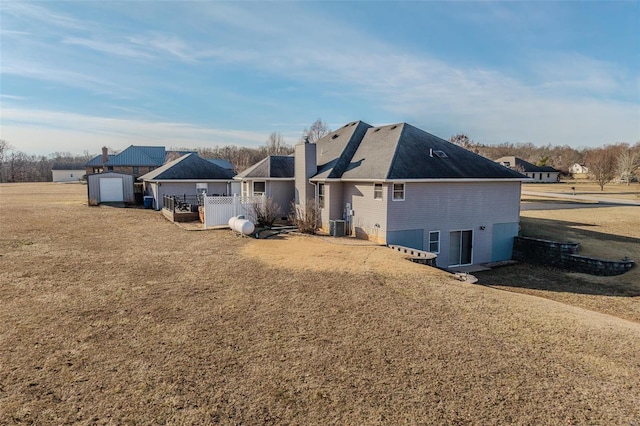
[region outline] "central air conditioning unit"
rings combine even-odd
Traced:
[[[346,224],[344,220],[330,220],[329,223],[329,234],[332,236],[340,237],[345,236],[345,226]]]

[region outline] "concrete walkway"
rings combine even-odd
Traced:
[[[584,195],[579,194],[575,195],[564,193],[559,193],[541,192],[522,190],[521,194],[524,195],[552,198],[559,198],[567,200],[584,201],[596,202],[602,204],[619,205],[640,206],[640,200],[635,200],[627,199],[600,197],[602,196]]]

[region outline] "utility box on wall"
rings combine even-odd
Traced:
[[[343,220],[330,220],[329,223],[329,232],[331,236],[333,236],[340,237],[345,236],[345,221]]]

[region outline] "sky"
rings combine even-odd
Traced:
[[[102,145],[118,151],[132,144],[192,148],[232,145],[253,147],[264,144],[272,132],[280,132],[289,145],[298,142],[304,129],[320,117],[332,130],[359,119],[375,126],[404,121],[445,139],[460,132],[485,145],[505,142],[562,145],[583,148],[622,142],[640,142],[640,1],[514,1],[510,2],[362,1],[233,1],[4,1],[0,2],[0,136],[15,149],[32,155],[99,153]]]

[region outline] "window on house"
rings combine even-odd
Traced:
[[[547,178],[550,178],[550,173],[547,173]]]
[[[383,193],[382,184],[380,183],[374,183],[374,199],[380,199],[380,201],[383,197]]]
[[[260,182],[256,181],[257,182],[253,182],[253,195],[256,196],[260,196],[265,195],[266,189],[265,191],[266,185],[265,181]]]
[[[405,185],[404,183],[401,183],[397,184],[393,184],[393,200],[396,201],[401,201],[405,199]]]
[[[138,174],[139,172],[139,166],[133,166],[133,174]]]
[[[108,166],[107,169],[109,171],[113,171],[113,166]]]
[[[429,251],[436,254],[440,252],[440,231],[430,231],[429,234]]]
[[[319,183],[318,186],[318,200],[319,208],[324,208],[325,188],[325,187],[324,183]]]

